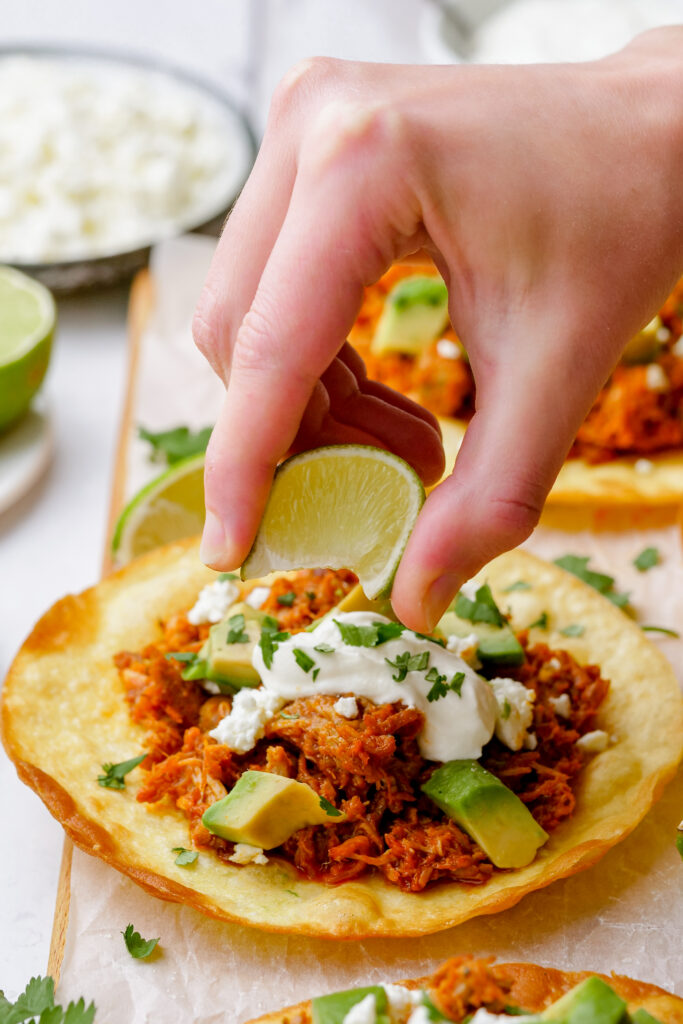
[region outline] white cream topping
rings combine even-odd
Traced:
[[[225,615],[230,606],[236,602],[240,592],[240,587],[233,581],[228,579],[222,580],[217,580],[203,587],[198,596],[196,603],[188,613],[187,617],[189,622],[194,625],[219,622]]]
[[[251,607],[259,610],[268,597],[272,588],[263,586],[255,586],[245,598],[245,603]]]
[[[600,730],[596,730],[583,734],[576,742],[576,747],[585,753],[598,753],[602,752],[608,747],[610,738],[607,732]]]
[[[646,368],[646,384],[649,390],[658,391],[668,391],[670,388],[670,383],[664,370],[660,364],[656,363],[649,363]]]
[[[353,693],[367,698],[376,704],[398,702],[419,708],[425,716],[425,724],[417,739],[420,751],[426,759],[440,761],[462,758],[478,758],[493,734],[496,719],[497,703],[490,685],[461,658],[437,644],[406,630],[398,637],[373,647],[356,646],[344,642],[336,620],[344,626],[370,627],[375,623],[389,623],[388,619],[371,612],[351,612],[323,619],[314,631],[299,633],[282,642],[274,653],[271,668],[266,668],[260,646],[255,647],[252,662],[267,691],[286,701],[318,694],[337,695]],[[422,656],[426,667],[422,670],[409,670],[402,681],[392,677],[402,675],[388,660],[395,663],[402,658]],[[431,701],[426,697],[436,683],[425,678],[430,669],[444,677],[445,695]],[[297,648],[315,663],[306,672],[297,662],[294,652]],[[320,646],[333,648],[331,652],[315,651]],[[464,675],[458,691],[457,673]]]
[[[491,680],[490,684],[494,693],[498,708],[495,726],[495,733],[499,740],[512,750],[520,750],[530,739],[529,728],[533,721],[533,715],[535,692],[525,687],[519,682],[510,678],[499,677]],[[534,749],[536,744],[534,736],[533,746],[528,749]]]
[[[241,865],[254,863],[255,864],[267,864],[268,860],[262,848],[243,843],[236,843],[233,854],[227,859]]]
[[[557,697],[549,697],[548,702],[551,706],[557,715],[563,718],[569,718],[571,711],[571,704],[569,694],[565,693]]]
[[[374,993],[370,993],[352,1007],[343,1018],[343,1024],[375,1024],[376,1020],[376,1001]]]
[[[209,734],[219,743],[224,744],[239,753],[249,752],[264,735],[266,722],[274,716],[287,701],[281,696],[270,690],[262,688],[254,689],[244,687],[238,691],[233,699],[231,710]]]
[[[451,339],[443,338],[437,342],[436,347],[437,354],[441,357],[452,360],[457,360],[462,358],[462,352],[459,345]]]
[[[358,717],[359,712],[359,708],[355,697],[349,696],[338,698],[333,707],[336,713],[345,718],[350,719],[354,719]]]

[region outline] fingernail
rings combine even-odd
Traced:
[[[450,573],[437,578],[429,587],[422,606],[428,625],[428,630],[432,632],[461,585],[460,577]]]
[[[207,565],[212,566],[223,561],[227,553],[226,535],[222,522],[213,512],[207,510],[199,552],[201,561]]]

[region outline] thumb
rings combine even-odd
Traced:
[[[488,368],[488,378],[477,381],[478,409],[468,428],[452,475],[431,493],[422,510],[401,561],[392,592],[392,603],[400,621],[423,632],[432,629],[461,585],[492,558],[526,540],[538,521],[543,504],[595,393],[595,365],[583,376],[556,364],[567,361],[567,356],[547,354],[541,363],[532,360],[524,346],[508,346],[517,359]]]

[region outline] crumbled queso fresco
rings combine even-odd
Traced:
[[[10,56],[0,58],[0,262],[35,263],[66,261],[131,250],[192,225],[204,223],[222,212],[237,188],[245,157],[230,113],[213,97],[164,73],[111,62],[85,59]]]
[[[239,587],[230,579],[218,579],[202,588],[195,604],[188,613],[187,617],[189,622],[194,625],[199,625],[205,623],[217,623],[223,618],[228,610],[235,602],[239,594]]]

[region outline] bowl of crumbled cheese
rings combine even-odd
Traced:
[[[217,88],[182,71],[136,57],[91,50],[24,46],[0,48],[0,262],[21,268],[60,294],[111,284],[133,273],[146,262],[151,246],[165,238],[193,230],[217,231],[249,173],[257,147],[248,121],[231,100]]]

